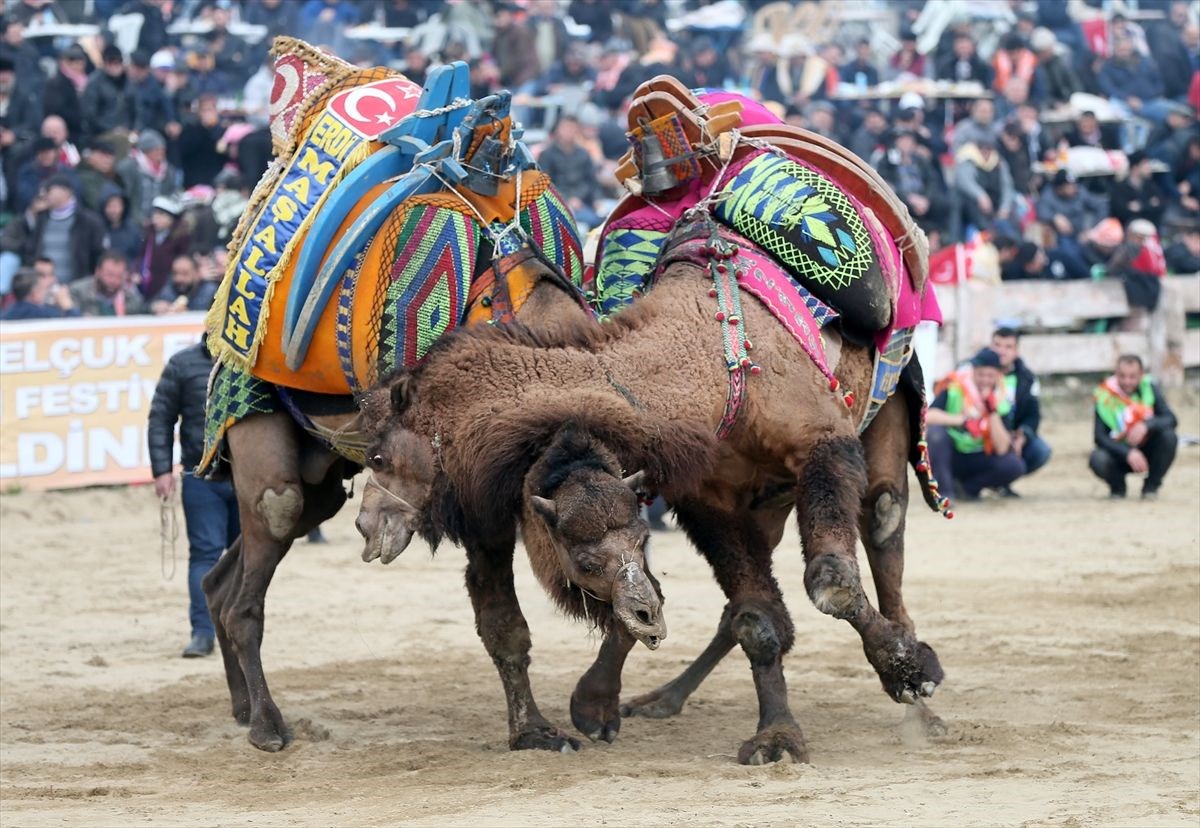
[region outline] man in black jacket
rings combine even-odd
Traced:
[[[1001,327],[993,332],[990,348],[999,355],[1008,395],[1013,402],[1011,410],[1004,419],[1005,425],[1012,435],[1014,451],[1020,455],[1026,466],[1025,475],[1031,474],[1046,464],[1051,457],[1052,451],[1048,443],[1037,434],[1040,424],[1040,385],[1036,377],[1019,356],[1019,333],[1015,328]],[[1019,497],[1011,487],[1004,487],[997,491],[1004,497]]]
[[[1127,354],[1118,357],[1116,373],[1095,389],[1094,441],[1096,446],[1089,459],[1090,469],[1109,485],[1111,498],[1118,499],[1126,496],[1126,474],[1146,474],[1141,494],[1144,500],[1156,499],[1164,477],[1174,460],[1178,441],[1175,431],[1177,420],[1160,388],[1145,371],[1140,356]]]
[[[170,358],[157,385],[149,412],[148,435],[149,452],[156,494],[166,501],[175,490],[173,453],[175,425],[180,422],[181,461],[184,469],[182,479],[182,499],[189,544],[189,582],[191,639],[182,654],[185,659],[210,655],[214,646],[214,629],[202,587],[202,579],[240,532],[237,500],[230,482],[213,482],[194,476],[191,470],[198,464],[203,452],[207,385],[213,359],[202,341],[177,353]]]

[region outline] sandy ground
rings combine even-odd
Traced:
[[[561,824],[662,825],[1197,825],[1200,807],[1200,448],[1184,448],[1159,503],[1109,503],[1083,465],[1090,438],[1086,409],[1075,407],[1046,432],[1058,451],[1049,468],[1020,486],[1025,499],[965,506],[948,524],[914,506],[908,537],[907,603],[921,633],[939,652],[949,677],[932,704],[950,726],[949,736],[930,741],[903,727],[903,709],[884,697],[850,626],[818,614],[803,595],[801,558],[794,535],[782,544],[776,564],[797,623],[797,645],[787,662],[792,706],[809,739],[812,765],[738,767],[735,749],[754,729],[757,711],[745,658],[735,651],[673,721],[627,720],[615,745],[588,746],[578,755],[508,752],[500,684],[475,632],[461,579],[462,551],[411,549],[388,569],[361,564],[351,508],[327,526],[329,546],[298,545],[281,568],[269,597],[265,660],[276,698],[298,735],[290,749],[272,756],[253,749],[229,715],[220,659],[186,661],[177,657],[186,633],[184,562],[170,582],[159,577],[158,510],[149,489],[0,497],[0,823],[6,825]],[[626,693],[645,692],[673,675],[708,642],[722,603],[706,569],[677,532],[656,540],[655,561],[667,590],[670,636],[659,651],[636,650],[626,670]],[[535,637],[533,679],[544,713],[568,728],[568,694],[599,642],[561,617],[539,591],[522,560],[519,587]],[[1181,424],[1183,432],[1200,433],[1200,411],[1191,403]]]

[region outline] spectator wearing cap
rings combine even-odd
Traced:
[[[169,125],[177,121],[178,117],[171,99],[162,84],[154,74],[152,68],[158,56],[152,56],[147,52],[138,50],[131,55],[129,67],[127,71],[129,88],[134,105],[134,115],[133,130],[139,133],[149,129],[165,134]],[[168,53],[164,53],[172,65],[173,60]]]
[[[935,132],[926,123],[925,99],[917,93],[909,91],[903,94],[898,103],[899,107],[894,116],[894,126],[898,129],[908,129],[914,133],[918,146],[918,152],[931,160],[946,153],[948,149],[940,131]]]
[[[1152,158],[1173,167],[1184,155],[1188,144],[1200,134],[1195,128],[1195,114],[1189,105],[1172,101],[1165,108],[1164,123],[1157,125],[1151,132],[1147,140],[1146,153]]]
[[[46,276],[31,268],[22,268],[16,275],[12,284],[12,294],[14,302],[0,314],[0,320],[12,321],[16,320],[49,319],[80,315],[78,308],[74,307],[69,291],[65,286],[58,284],[52,274]]]
[[[64,173],[56,173],[49,178],[23,215],[12,220],[4,229],[0,249],[18,254],[23,265],[31,265],[39,256],[53,260],[59,280],[66,282],[91,272],[103,250],[104,228],[98,216],[80,205],[76,200],[74,179]]]
[[[1038,60],[1022,36],[1015,32],[1010,32],[1003,37],[993,59],[993,79],[992,86],[995,91],[1005,95],[1012,79],[1018,79],[1024,82],[1026,90],[1032,84]]]
[[[1015,202],[1015,192],[1011,174],[1006,163],[997,151],[995,139],[984,136],[976,143],[968,143],[955,154],[954,180],[956,188],[962,197],[966,223],[980,230],[991,229],[998,222],[1007,222],[1011,215]]]
[[[176,171],[166,160],[166,142],[162,135],[152,130],[148,130],[140,134],[137,145],[131,148],[130,154],[116,166],[124,191],[129,196],[130,218],[138,227],[148,220],[154,199],[161,195],[170,196],[177,192],[178,185]]]
[[[974,357],[969,365],[956,371],[937,385],[939,390],[927,413],[929,453],[934,473],[946,494],[961,501],[978,500],[984,489],[1006,489],[1027,471],[1026,464],[1015,450],[1013,435],[1004,419],[1012,414],[1014,401],[1007,392],[1000,355],[986,347]]]
[[[1089,459],[1089,469],[1109,486],[1111,499],[1123,499],[1127,492],[1126,477],[1130,474],[1146,474],[1141,494],[1143,500],[1156,499],[1166,474],[1175,459],[1178,443],[1176,432],[1177,419],[1168,404],[1161,388],[1145,370],[1141,358],[1132,354],[1119,356],[1115,373],[1095,389],[1094,442],[1096,447]]]
[[[76,44],[72,44],[59,55],[57,73],[47,81],[44,92],[43,107],[45,115],[59,115],[67,125],[70,137],[78,139],[83,135],[83,121],[80,98],[88,82],[87,67],[88,62],[86,52]]]
[[[1162,278],[1166,273],[1166,261],[1158,239],[1157,227],[1147,219],[1139,218],[1130,222],[1126,229],[1125,241],[1117,250],[1107,266],[1107,277],[1120,279],[1123,283],[1127,300],[1130,306],[1152,311],[1157,307],[1162,288]]]
[[[841,81],[855,86],[861,89],[876,86],[879,82],[879,72],[874,63],[873,51],[869,40],[863,37],[855,45],[855,58],[839,67],[839,76]]]
[[[925,155],[920,153],[915,133],[909,129],[897,127],[892,134],[890,147],[876,165],[881,175],[908,207],[913,217],[926,233],[944,233],[950,213],[942,174]]]
[[[170,276],[172,263],[176,258],[187,253],[190,245],[190,236],[180,219],[184,210],[179,201],[173,197],[159,196],[154,200],[149,223],[145,228],[145,240],[143,250],[135,265],[138,272],[138,285],[141,294],[149,303],[156,299],[165,286]]]
[[[96,138],[85,152],[82,161],[76,169],[79,185],[80,198],[83,205],[92,211],[100,212],[102,192],[110,186],[120,187],[120,180],[115,170],[115,150],[110,141]]]
[[[108,316],[122,316],[140,314],[146,311],[145,303],[135,288],[130,284],[128,264],[124,257],[116,251],[108,250],[101,254],[96,264],[94,274],[74,281],[70,284],[71,299],[85,317]]]
[[[229,159],[223,149],[219,146],[226,131],[226,125],[221,121],[215,96],[206,94],[199,97],[195,104],[195,115],[187,119],[180,134],[178,144],[183,176],[183,188],[188,189],[198,184],[210,185]]]
[[[1036,211],[1038,220],[1052,228],[1058,239],[1050,258],[1061,262],[1066,270],[1064,276],[1068,278],[1087,278],[1091,271],[1079,239],[1082,233],[1108,214],[1108,199],[1079,186],[1074,175],[1067,170],[1058,170],[1051,182],[1038,197]]]
[[[935,79],[958,82],[975,81],[986,87],[991,82],[991,71],[987,65],[977,54],[975,40],[969,33],[960,33],[953,36],[952,51],[944,59],[938,62],[935,68]]]
[[[1152,161],[1144,151],[1139,150],[1129,154],[1129,168],[1126,177],[1112,186],[1112,214],[1126,226],[1135,219],[1144,217],[1156,225],[1159,221],[1167,205],[1167,195],[1152,176]]]
[[[32,157],[18,168],[16,175],[16,196],[14,205],[17,211],[23,211],[33,202],[50,178],[57,174],[65,175],[73,187],[77,186],[75,175],[71,168],[60,159],[60,151],[53,139],[43,136],[34,140],[32,147]]]
[[[1013,451],[1021,457],[1026,466],[1025,475],[1032,474],[1048,462],[1052,454],[1051,446],[1038,434],[1041,419],[1040,402],[1040,384],[1036,376],[1020,356],[1020,331],[1010,327],[1000,327],[993,332],[989,348],[1000,357],[1002,379],[1007,397],[1012,400],[1012,407],[1003,420],[1006,428],[1013,437]],[[1010,485],[997,489],[1002,496],[1017,497]]]
[[[173,7],[164,0],[129,0],[119,8],[118,14],[141,14],[143,19],[135,49],[152,54],[168,45],[168,9]]]
[[[128,198],[120,187],[114,184],[107,184],[100,192],[100,214],[105,227],[104,248],[120,252],[128,261],[136,260],[143,250],[143,236],[142,229],[130,220]]]
[[[1061,52],[1057,38],[1051,30],[1046,28],[1038,28],[1033,33],[1030,40],[1031,47],[1037,58],[1037,65],[1034,78],[1034,86],[1040,100],[1052,104],[1061,104],[1069,102],[1071,95],[1083,91],[1082,83],[1067,57]]]
[[[83,117],[83,129],[86,136],[96,137],[116,132],[127,132],[133,127],[135,104],[126,74],[123,55],[120,49],[113,44],[103,49],[101,67],[92,73],[80,99]]]

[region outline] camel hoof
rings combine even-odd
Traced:
[[[248,737],[250,743],[260,750],[272,753],[281,751],[293,741],[292,733],[285,728],[277,728],[270,724],[259,724],[251,727]]]
[[[932,681],[926,681],[920,685],[920,695],[926,697],[932,697],[936,689],[937,685]]]
[[[807,565],[804,580],[809,596],[815,607],[823,613],[841,619],[852,617],[861,610],[865,598],[862,590],[860,576],[854,563],[838,556],[828,554],[817,557]]]
[[[912,704],[922,697],[931,697],[944,678],[944,673],[936,654],[927,644],[916,640],[907,632],[897,628],[895,634],[889,634],[872,647],[864,646],[868,659],[876,671],[887,694],[898,703]]]
[[[802,733],[797,725],[791,723],[766,728],[742,745],[738,754],[738,762],[744,765],[759,766],[781,762],[807,763],[809,759],[807,748]]]
[[[581,748],[581,743],[577,740],[554,727],[549,725],[533,726],[510,737],[510,750],[547,750],[566,754],[578,752]]]
[[[685,701],[672,694],[659,691],[653,692],[636,697],[627,702],[620,705],[620,715],[625,718],[638,716],[655,719],[663,719],[672,717],[680,713]]]
[[[610,700],[582,700],[578,695],[573,694],[570,701],[570,711],[572,722],[576,729],[593,742],[601,741],[612,743],[616,739],[620,729],[620,714],[615,698]]]

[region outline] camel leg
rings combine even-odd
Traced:
[[[641,716],[652,718],[668,718],[678,714],[690,696],[738,642],[734,635],[729,604],[723,612],[714,638],[701,654],[679,675],[654,691],[638,696],[621,705],[620,712],[623,717]]]
[[[571,697],[570,708],[572,721],[575,727],[592,741],[603,740],[612,744],[619,732],[622,707],[619,702],[622,670],[628,654],[637,641],[618,623],[614,621],[613,628],[604,637],[595,662],[580,679]]]
[[[896,701],[913,702],[920,695],[929,696],[944,676],[933,650],[919,641],[903,625],[885,617],[870,604],[863,590],[856,559],[857,526],[867,485],[865,465],[860,442],[850,438],[832,438],[816,444],[800,466],[797,508],[803,552],[806,561],[805,586],[814,605],[824,613],[849,621],[862,638],[865,654],[878,674],[886,692]]]
[[[512,564],[515,538],[512,534],[486,549],[467,544],[466,586],[474,609],[477,632],[496,667],[505,692],[509,724],[509,745],[511,750],[540,749],[569,753],[579,749],[580,742],[555,727],[541,715],[534,700],[528,674],[531,643],[529,629],[516,596]]]
[[[636,697],[621,705],[622,717],[643,716],[650,718],[668,718],[678,714],[690,696],[738,642],[733,633],[731,615],[727,604],[724,609],[713,639],[697,658],[679,675],[654,691]],[[789,502],[782,508],[769,506],[753,509],[751,513],[758,527],[766,536],[768,544],[773,550],[781,538],[786,519],[793,505]]]
[[[225,605],[231,593],[231,586],[239,582],[241,578],[241,560],[242,536],[240,535],[205,576],[202,583],[206,596],[223,660],[230,696],[233,716],[239,725],[248,726],[250,719],[250,699],[245,677],[222,619]]]
[[[881,614],[915,636],[915,626],[905,608],[902,592],[904,561],[904,542],[908,496],[909,413],[901,394],[897,393],[884,405],[862,439],[867,466],[867,489],[859,526],[876,589]],[[924,703],[913,706],[913,711],[928,735],[943,735],[946,731],[945,723]]]
[[[235,489],[238,493],[242,531],[241,555],[231,561],[230,583],[223,588],[216,578],[208,599],[219,607],[220,623],[226,633],[222,641],[223,657],[227,644],[240,666],[249,700],[249,742],[266,751],[278,751],[288,744],[292,738],[269,691],[261,661],[265,596],[275,570],[295,539],[310,526],[333,515],[346,499],[337,474],[331,472],[319,486],[308,488],[300,481],[299,448],[295,426],[286,414],[252,416],[231,428],[228,437]]]
[[[677,504],[676,513],[692,541],[710,563],[719,584],[729,599],[727,610],[732,637],[740,644],[750,663],[759,704],[759,722],[755,736],[743,743],[738,752],[738,763],[758,766],[788,758],[806,763],[808,755],[802,732],[790,711],[781,659],[791,648],[794,638],[793,626],[771,568],[771,547],[768,538],[750,513],[723,513],[702,502]]]

